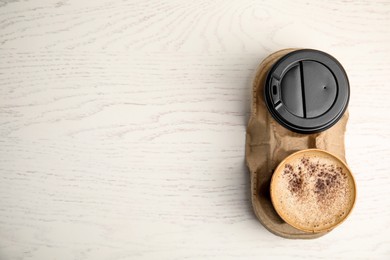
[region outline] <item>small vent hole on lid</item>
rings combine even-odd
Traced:
[[[277,89],[276,85],[273,85],[272,89],[273,93],[273,95],[276,95],[277,93]]]

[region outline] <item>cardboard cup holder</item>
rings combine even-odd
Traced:
[[[345,151],[344,138],[348,117],[349,85],[347,75],[339,62],[333,57],[320,51],[304,49],[284,49],[269,55],[258,67],[253,83],[251,114],[247,129],[246,140],[246,161],[250,172],[252,205],[256,216],[263,225],[271,232],[281,237],[295,239],[310,239],[319,237],[329,232],[313,233],[304,232],[293,227],[282,220],[273,207],[270,196],[270,184],[273,171],[284,158],[293,153],[301,150],[313,148],[325,150],[339,157],[345,162]]]

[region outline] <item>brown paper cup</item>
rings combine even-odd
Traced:
[[[273,174],[270,187],[271,200],[274,207],[279,216],[287,223],[300,230],[313,233],[326,232],[331,230],[343,222],[349,216],[355,203],[356,193],[356,187],[354,178],[350,169],[340,158],[328,152],[318,149],[307,149],[299,151],[288,156],[278,165]]]

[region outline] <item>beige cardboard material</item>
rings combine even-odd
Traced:
[[[281,57],[296,49],[284,49],[270,55],[261,63],[257,71],[253,84],[251,115],[247,128],[246,141],[246,160],[251,176],[251,196],[252,204],[255,214],[262,224],[271,232],[281,237],[293,239],[310,239],[319,237],[327,233],[307,233],[299,230],[291,226],[283,221],[276,212],[271,202],[269,190],[272,173],[277,166],[284,158],[293,153],[300,150],[312,148],[322,149],[332,153],[339,157],[345,161],[345,151],[344,138],[346,126],[348,119],[348,110],[337,123],[329,129],[320,133],[312,134],[301,134],[293,132],[285,128],[275,121],[267,109],[264,101],[263,88],[266,77],[269,70],[276,61]]]

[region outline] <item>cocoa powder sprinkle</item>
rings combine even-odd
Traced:
[[[285,164],[283,174],[288,179],[288,188],[292,195],[296,196],[299,199],[304,199],[305,194],[304,189],[307,185],[310,178],[315,178],[314,190],[317,200],[317,202],[325,207],[330,204],[335,200],[335,196],[337,196],[337,190],[341,185],[341,178],[343,179],[347,178],[346,174],[341,167],[337,166],[324,164],[307,157],[302,157],[299,164],[294,166],[288,163]]]

